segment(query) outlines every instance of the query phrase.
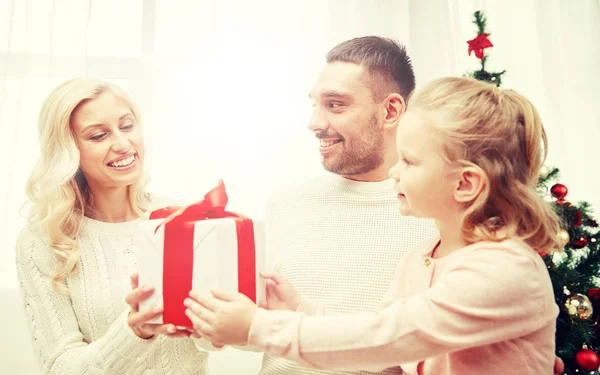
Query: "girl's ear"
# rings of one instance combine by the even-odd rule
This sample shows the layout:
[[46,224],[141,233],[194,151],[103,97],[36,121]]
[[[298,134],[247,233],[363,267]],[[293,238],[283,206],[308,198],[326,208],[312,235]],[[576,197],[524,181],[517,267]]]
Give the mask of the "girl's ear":
[[465,167],[460,173],[457,186],[454,192],[454,197],[457,202],[462,203],[467,203],[476,199],[484,188],[485,180],[483,176],[483,172],[479,169],[474,167]]

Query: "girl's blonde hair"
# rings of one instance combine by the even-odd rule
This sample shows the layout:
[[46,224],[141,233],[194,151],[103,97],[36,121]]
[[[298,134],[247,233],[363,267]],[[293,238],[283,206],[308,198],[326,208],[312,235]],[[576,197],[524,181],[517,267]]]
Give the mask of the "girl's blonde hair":
[[[61,293],[67,293],[67,287],[64,281],[75,269],[79,258],[79,247],[76,241],[85,212],[93,207],[93,199],[86,180],[79,168],[80,156],[71,127],[72,114],[78,106],[97,97],[103,93],[108,92],[124,100],[130,108],[137,122],[141,122],[139,111],[127,93],[117,86],[98,78],[83,77],[70,80],[60,85],[52,91],[43,104],[39,116],[38,133],[41,150],[41,155],[32,172],[27,184],[27,192],[31,205],[29,221],[32,226],[42,227],[48,236],[50,249],[58,259],[57,267],[51,281],[54,289]],[[148,199],[144,189],[147,180],[144,176],[132,185],[128,186],[128,197],[131,206],[139,216],[145,211]]]
[[514,91],[499,89],[493,85],[470,78],[449,77],[435,80],[416,93],[409,103],[409,110],[421,113],[443,150],[443,155],[449,162],[474,167],[481,171],[484,179],[482,192],[474,201],[468,204],[461,224],[462,236],[468,242],[472,243],[484,240],[498,241],[509,237],[519,237],[537,251],[543,253],[560,249],[560,245],[557,236],[560,226],[557,216],[536,190],[539,172],[547,155],[547,137],[540,118],[533,104]]

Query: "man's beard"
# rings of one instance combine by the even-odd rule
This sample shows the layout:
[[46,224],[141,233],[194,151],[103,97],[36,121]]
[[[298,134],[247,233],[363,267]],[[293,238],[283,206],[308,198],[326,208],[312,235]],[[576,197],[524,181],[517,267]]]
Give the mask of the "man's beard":
[[327,171],[344,176],[349,176],[367,173],[377,168],[383,164],[384,160],[384,139],[383,134],[379,128],[377,122],[377,118],[373,115],[366,127],[361,130],[359,134],[355,135],[351,141],[344,139],[342,151],[334,157],[329,159],[323,158],[323,166]]

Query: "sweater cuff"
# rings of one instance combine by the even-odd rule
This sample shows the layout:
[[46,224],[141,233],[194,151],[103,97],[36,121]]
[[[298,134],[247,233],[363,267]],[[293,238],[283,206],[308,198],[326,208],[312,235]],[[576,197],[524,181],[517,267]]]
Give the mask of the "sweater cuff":
[[262,349],[265,353],[280,356],[284,353],[298,353],[298,334],[300,322],[304,314],[300,312],[284,311],[283,310],[269,311],[259,308],[255,314],[249,331],[248,340],[248,346]]
[[126,309],[118,318],[115,323],[110,327],[106,334],[106,337],[112,337],[115,339],[107,341],[111,344],[104,346],[103,351],[109,355],[115,352],[121,357],[131,359],[137,359],[150,348],[153,342],[157,339],[157,335],[154,336],[148,339],[144,339],[137,336],[129,326],[127,322],[129,313],[129,309]]
[[224,350],[225,347],[220,348],[216,348],[211,342],[207,340],[202,337],[197,338],[195,337],[191,337],[195,346],[196,350],[201,351],[214,351],[212,352],[220,351]]
[[302,296],[299,304],[296,310],[296,312],[301,312],[306,314],[307,315],[325,315],[325,310],[323,305],[311,301]]

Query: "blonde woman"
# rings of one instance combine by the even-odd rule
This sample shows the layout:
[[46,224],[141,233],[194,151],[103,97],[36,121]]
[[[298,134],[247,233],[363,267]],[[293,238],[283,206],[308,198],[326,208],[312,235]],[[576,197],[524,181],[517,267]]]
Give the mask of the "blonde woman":
[[138,250],[139,222],[154,208],[161,205],[144,191],[145,179],[143,171],[144,147],[139,111],[126,93],[115,85],[97,78],[77,78],[61,84],[48,97],[42,107],[39,118],[39,138],[41,146],[41,156],[26,187],[32,205],[28,224],[20,233],[16,248],[17,269],[34,348],[45,374],[133,374],[150,372],[154,374],[207,374],[207,353],[203,350],[214,348],[209,343],[190,336],[189,332],[176,331],[173,325],[148,325],[147,321],[162,312],[161,305],[148,313],[138,313],[138,303],[152,294],[152,285],[137,286],[135,254]]

